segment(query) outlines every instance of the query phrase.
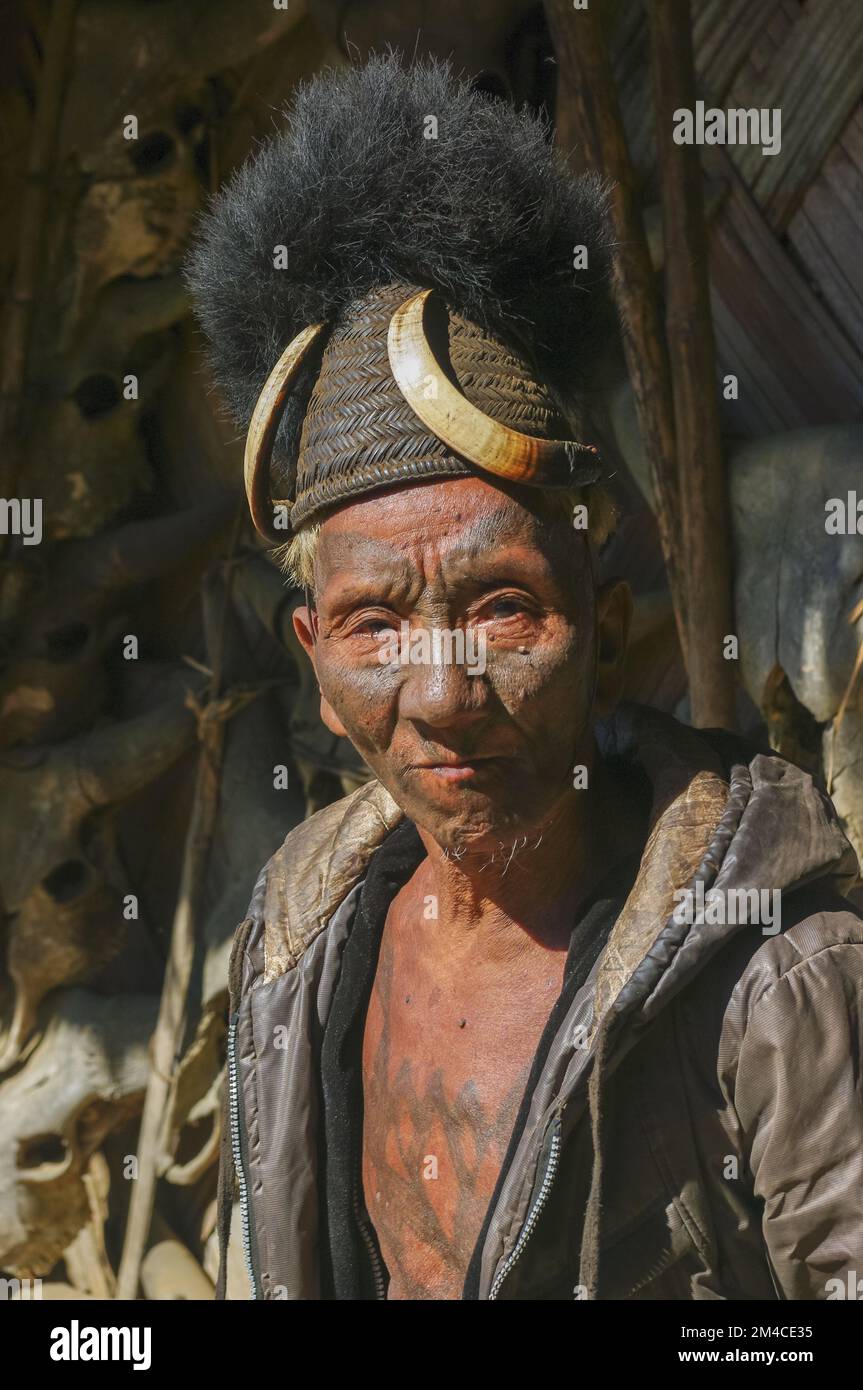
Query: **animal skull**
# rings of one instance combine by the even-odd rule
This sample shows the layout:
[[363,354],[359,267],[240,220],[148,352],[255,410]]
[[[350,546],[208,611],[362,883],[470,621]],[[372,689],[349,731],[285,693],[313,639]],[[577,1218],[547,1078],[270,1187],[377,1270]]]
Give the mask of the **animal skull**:
[[83,1179],[90,1157],[111,1130],[136,1114],[141,1105],[148,1072],[148,1042],[156,1021],[158,1000],[149,996],[102,997],[76,988],[62,992],[38,1046],[15,1072],[0,1083],[0,1107],[4,1119],[0,1131],[0,1266],[20,1278],[48,1273],[88,1218],[89,1207]]

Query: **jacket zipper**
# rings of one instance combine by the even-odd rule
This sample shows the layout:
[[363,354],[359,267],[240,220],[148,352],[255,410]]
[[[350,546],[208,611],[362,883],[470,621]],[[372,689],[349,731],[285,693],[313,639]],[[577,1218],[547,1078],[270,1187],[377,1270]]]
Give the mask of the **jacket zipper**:
[[383,1265],[368,1226],[361,1215],[360,1188],[360,1175],[355,1173],[353,1192],[353,1208],[354,1216],[368,1254],[374,1282],[376,1300],[386,1301],[386,1279]]
[[229,1023],[227,1049],[229,1103],[231,1138],[234,1163],[239,1189],[242,1238],[244,1261],[250,1285],[250,1299],[257,1300],[259,1296],[252,1260],[248,1187],[243,1163],[240,1133],[239,1106],[239,1089],[236,1059],[236,1034],[238,1021],[236,1017]]
[[548,1159],[539,1191],[533,1203],[511,1253],[495,1278],[488,1296],[490,1302],[496,1300],[503,1284],[523,1254],[546,1204],[558,1169],[562,1144],[560,1128],[560,1114],[558,1114],[549,1149]]

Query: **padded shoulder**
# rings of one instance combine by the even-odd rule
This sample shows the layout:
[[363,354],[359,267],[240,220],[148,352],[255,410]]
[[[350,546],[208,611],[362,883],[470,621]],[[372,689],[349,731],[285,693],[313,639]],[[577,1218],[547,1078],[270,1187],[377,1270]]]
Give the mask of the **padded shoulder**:
[[365,873],[372,854],[403,817],[403,812],[379,782],[373,780],[346,797],[326,807],[294,828],[267,864],[262,906],[264,933],[264,979],[269,982],[294,967],[309,943],[323,930],[336,908]]

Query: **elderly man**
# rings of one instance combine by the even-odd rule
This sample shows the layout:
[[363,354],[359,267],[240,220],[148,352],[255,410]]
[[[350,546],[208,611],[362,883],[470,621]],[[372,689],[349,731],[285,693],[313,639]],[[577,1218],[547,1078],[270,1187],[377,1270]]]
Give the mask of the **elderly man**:
[[596,557],[613,519],[597,453],[579,434],[579,393],[601,340],[607,255],[601,185],[571,181],[552,157],[542,125],[453,81],[444,67],[402,68],[391,58],[314,83],[299,95],[286,130],[241,171],[204,220],[189,275],[217,375],[247,432],[246,483],[253,517],[307,593],[294,625],[316,673],[326,727],[352,740],[374,780],[294,829],[261,873],[231,956],[227,1126],[220,1187],[223,1292],[228,1237],[242,1243],[252,1298],[319,1299],[828,1299],[863,1261],[863,1110],[860,1105],[863,924],[841,897],[858,868],[829,803],[802,771],[718,732],[698,733],[647,709],[619,708],[631,599],[624,583],[598,583]]

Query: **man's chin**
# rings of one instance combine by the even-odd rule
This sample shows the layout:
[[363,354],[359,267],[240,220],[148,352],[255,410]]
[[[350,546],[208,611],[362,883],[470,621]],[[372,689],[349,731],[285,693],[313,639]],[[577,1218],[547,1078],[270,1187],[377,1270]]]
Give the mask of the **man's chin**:
[[512,786],[487,790],[477,784],[479,779],[441,776],[424,769],[417,775],[412,769],[399,786],[390,790],[394,798],[419,829],[431,835],[442,848],[454,855],[493,853],[527,836],[545,819],[551,808],[544,806],[531,815],[531,798],[524,790]]

